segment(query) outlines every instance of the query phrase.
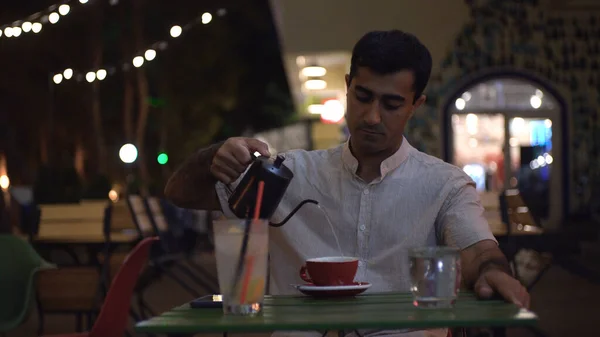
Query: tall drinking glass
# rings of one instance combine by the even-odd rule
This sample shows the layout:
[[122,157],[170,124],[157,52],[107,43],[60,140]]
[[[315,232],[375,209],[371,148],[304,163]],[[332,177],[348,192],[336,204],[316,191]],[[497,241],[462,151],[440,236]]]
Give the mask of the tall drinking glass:
[[213,226],[218,279],[223,298],[223,309],[225,314],[240,315],[256,315],[261,313],[266,284],[268,256],[268,220],[261,219],[255,221],[235,219],[214,221]]
[[452,308],[458,295],[458,290],[460,286],[460,253],[458,249],[449,247],[423,247],[421,248],[414,248],[409,250],[409,258],[411,278],[411,289],[413,296],[415,306],[425,308]]

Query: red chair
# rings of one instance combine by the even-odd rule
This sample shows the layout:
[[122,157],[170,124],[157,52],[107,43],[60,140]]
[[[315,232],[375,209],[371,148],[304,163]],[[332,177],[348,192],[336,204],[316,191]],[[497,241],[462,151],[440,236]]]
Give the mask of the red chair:
[[129,316],[132,293],[136,284],[140,274],[147,263],[151,246],[154,241],[159,241],[158,237],[150,237],[139,242],[133,250],[129,253],[112,282],[110,288],[102,306],[100,313],[90,332],[59,335],[49,335],[46,337],[104,337],[123,336],[127,327]]

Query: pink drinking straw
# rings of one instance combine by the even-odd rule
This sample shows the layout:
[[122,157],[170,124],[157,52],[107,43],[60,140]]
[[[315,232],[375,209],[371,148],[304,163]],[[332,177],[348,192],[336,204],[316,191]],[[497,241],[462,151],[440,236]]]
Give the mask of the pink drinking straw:
[[[246,263],[247,264],[246,271],[243,280],[241,295],[240,294],[241,303],[246,303],[246,297],[250,280],[252,273],[253,266],[254,260],[254,256],[248,256]],[[260,216],[260,210],[263,196],[264,188],[264,181],[259,181],[258,186],[257,196],[254,214],[253,221],[254,222],[258,220]],[[248,225],[252,226],[252,223]]]

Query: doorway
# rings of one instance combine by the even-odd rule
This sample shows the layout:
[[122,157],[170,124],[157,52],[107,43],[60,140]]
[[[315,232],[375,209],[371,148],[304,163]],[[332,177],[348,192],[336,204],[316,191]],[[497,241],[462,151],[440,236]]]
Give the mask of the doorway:
[[540,220],[540,224],[547,229],[555,229],[559,227],[564,216],[565,187],[563,183],[566,169],[562,159],[564,155],[562,144],[563,137],[561,125],[561,107],[554,96],[532,82],[514,78],[496,78],[480,82],[464,90],[452,103],[445,113],[450,116],[446,139],[448,143],[446,157],[449,162],[462,168],[475,182],[485,208],[490,209],[497,207],[498,196],[503,190],[518,189],[528,205],[532,214]]

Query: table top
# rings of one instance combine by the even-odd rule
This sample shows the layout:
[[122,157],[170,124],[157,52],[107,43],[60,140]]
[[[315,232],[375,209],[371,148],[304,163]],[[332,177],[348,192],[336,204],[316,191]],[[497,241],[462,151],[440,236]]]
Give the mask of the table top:
[[393,329],[416,328],[527,326],[536,324],[538,318],[534,313],[503,301],[480,301],[471,293],[462,293],[453,309],[426,309],[413,307],[412,296],[406,293],[378,293],[342,299],[315,299],[305,296],[265,296],[262,314],[256,317],[232,316],[224,316],[221,309],[194,309],[187,304],[173,309],[149,320],[138,323],[135,328],[136,332],[143,333],[170,334],[190,334],[210,332],[264,332],[290,330],[309,330]]
[[[55,235],[46,233],[48,234],[40,235],[34,237],[34,242],[52,244],[101,244],[105,242],[105,236],[102,234],[60,233]],[[110,241],[114,243],[132,243],[139,239],[139,234],[132,232],[114,232],[110,234]]]

